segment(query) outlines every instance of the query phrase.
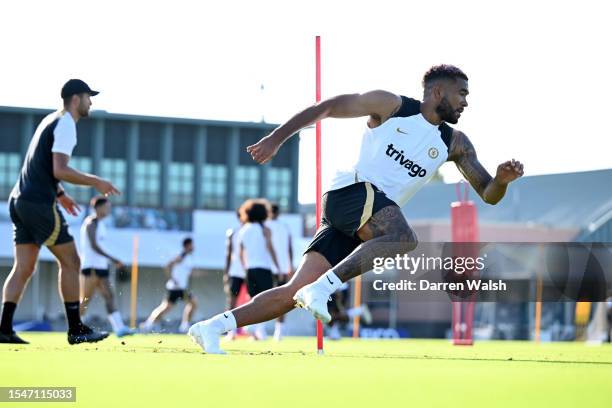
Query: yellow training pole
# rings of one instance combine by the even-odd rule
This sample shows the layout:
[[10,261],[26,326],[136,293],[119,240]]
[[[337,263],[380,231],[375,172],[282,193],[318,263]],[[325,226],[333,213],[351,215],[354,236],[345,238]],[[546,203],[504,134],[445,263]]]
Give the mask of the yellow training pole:
[[133,254],[131,274],[131,312],[130,325],[132,328],[136,328],[137,308],[138,279],[138,237],[139,236],[135,235],[133,241]]
[[542,304],[542,279],[538,275],[537,280],[536,293],[535,316],[535,341],[539,343],[540,341],[541,322]]
[[[361,303],[361,289],[362,281],[361,276],[357,276],[354,281],[355,283],[354,302],[354,308],[360,307]],[[353,338],[359,338],[360,320],[360,315],[356,314],[353,318]]]

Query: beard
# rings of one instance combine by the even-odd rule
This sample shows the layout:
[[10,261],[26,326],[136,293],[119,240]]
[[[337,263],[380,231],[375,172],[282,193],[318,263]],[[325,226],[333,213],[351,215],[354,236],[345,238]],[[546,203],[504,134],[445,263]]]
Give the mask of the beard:
[[80,104],[77,110],[80,116],[80,117],[84,118],[88,116],[89,114],[89,108],[86,106],[82,104]]
[[440,118],[444,121],[455,125],[458,121],[458,117],[455,109],[453,109],[446,97],[443,97],[439,104],[436,108],[436,112]]

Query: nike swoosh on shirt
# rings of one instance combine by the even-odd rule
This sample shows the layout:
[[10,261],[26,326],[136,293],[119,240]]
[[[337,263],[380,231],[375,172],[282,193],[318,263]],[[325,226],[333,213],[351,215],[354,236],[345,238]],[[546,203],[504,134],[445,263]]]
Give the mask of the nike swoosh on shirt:
[[399,127],[395,130],[397,130],[397,132],[408,135],[409,133],[402,131]]
[[333,283],[327,275],[326,277],[327,279],[330,284],[333,285]]

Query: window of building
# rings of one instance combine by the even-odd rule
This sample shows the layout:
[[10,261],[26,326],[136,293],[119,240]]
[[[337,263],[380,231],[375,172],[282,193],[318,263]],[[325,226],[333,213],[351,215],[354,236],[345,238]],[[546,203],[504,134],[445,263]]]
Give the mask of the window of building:
[[176,125],[174,128],[172,144],[172,161],[169,168],[168,181],[169,205],[176,208],[189,208],[193,206],[194,198],[194,178],[195,174],[194,159],[196,136],[196,127],[184,125]]
[[202,171],[202,207],[209,209],[225,209],[227,205],[226,199],[227,189],[227,167],[223,164],[204,164]]
[[239,205],[247,199],[259,197],[260,193],[259,187],[260,179],[260,170],[258,167],[250,166],[240,166],[236,168],[235,179],[235,196],[237,205]]
[[279,167],[271,167],[268,169],[267,190],[267,197],[270,201],[278,203],[281,209],[284,211],[290,210],[292,183],[292,178],[291,169]]
[[119,189],[123,194],[113,197],[113,203],[122,204],[126,203],[126,193],[128,173],[127,161],[130,126],[129,122],[113,120],[107,120],[105,123],[104,148],[100,171],[100,176],[108,180]]
[[267,189],[267,197],[272,201],[278,203],[282,210],[287,211],[291,210],[292,186],[292,166],[297,167],[297,163],[292,163],[294,143],[300,143],[296,137],[286,142],[273,159],[268,170]]
[[161,124],[155,123],[141,123],[139,128],[138,159],[135,168],[135,204],[139,206],[156,207],[160,206],[161,182],[161,138],[163,128]]
[[194,164],[190,163],[180,163],[174,162],[170,164],[169,171],[169,202],[170,206],[180,208],[187,208],[192,206],[193,200]]
[[0,198],[5,201],[10,194],[16,182],[19,175],[22,160],[20,152],[20,148],[22,135],[23,117],[17,114],[2,113],[0,116]]
[[261,139],[267,133],[262,129],[240,129],[240,139],[239,143],[241,147],[239,155],[239,165],[236,169],[234,182],[235,184],[235,195],[236,203],[239,205],[247,199],[252,198],[256,198],[260,196],[260,177],[261,167],[253,160],[251,156],[244,148],[255,143]]
[[207,128],[207,138],[205,159],[205,163],[202,168],[202,186],[201,184],[202,197],[199,206],[208,209],[227,209],[227,197],[228,171],[226,163],[228,159],[228,142],[231,135],[231,129],[227,127],[211,126]]

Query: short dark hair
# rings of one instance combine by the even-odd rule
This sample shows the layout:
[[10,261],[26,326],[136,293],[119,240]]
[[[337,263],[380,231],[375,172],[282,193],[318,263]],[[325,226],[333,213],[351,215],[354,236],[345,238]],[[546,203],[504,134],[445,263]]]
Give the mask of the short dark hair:
[[433,66],[424,74],[422,82],[423,87],[425,87],[435,80],[442,79],[449,79],[456,80],[459,78],[463,79],[467,81],[468,77],[462,70],[455,66],[447,64],[442,64]]
[[271,203],[270,208],[271,206],[271,211],[273,215],[278,216],[279,212],[280,212],[280,208],[278,203]]
[[268,218],[269,204],[266,200],[262,199],[249,199],[243,203],[240,209],[241,219],[245,222],[249,222],[253,223],[258,222],[260,223],[264,221]]
[[70,104],[73,97],[75,96],[79,97],[79,99],[81,98],[82,94],[74,94],[64,97],[62,97],[63,103],[64,108],[67,108],[69,104]]
[[188,237],[184,239],[182,243],[183,247],[186,247],[188,245],[193,243],[193,242],[192,238]]
[[106,197],[102,196],[96,196],[91,199],[91,205],[94,209],[98,209],[100,207],[104,205],[108,202],[108,199]]

